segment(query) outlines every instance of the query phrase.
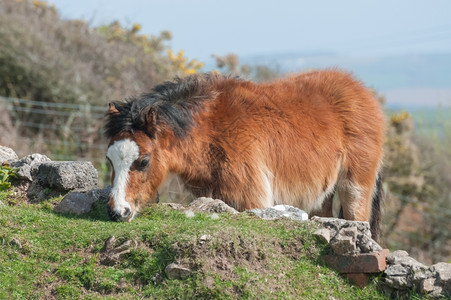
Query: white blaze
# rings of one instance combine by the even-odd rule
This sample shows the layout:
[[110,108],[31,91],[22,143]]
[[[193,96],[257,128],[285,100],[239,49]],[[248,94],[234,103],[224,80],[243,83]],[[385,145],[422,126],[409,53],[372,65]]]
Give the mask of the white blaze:
[[136,142],[129,139],[125,139],[114,142],[108,149],[107,156],[111,160],[115,174],[115,176],[111,192],[114,202],[114,210],[121,216],[126,207],[131,210],[130,204],[125,199],[126,196],[125,191],[127,183],[129,179],[129,171],[132,164],[139,156],[139,148]]

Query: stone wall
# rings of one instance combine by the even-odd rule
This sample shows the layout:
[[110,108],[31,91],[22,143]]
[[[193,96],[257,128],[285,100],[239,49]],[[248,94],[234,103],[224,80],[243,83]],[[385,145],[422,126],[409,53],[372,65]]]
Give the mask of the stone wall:
[[[451,297],[451,263],[439,263],[431,266],[427,266],[416,261],[405,251],[400,250],[390,253],[371,238],[369,222],[348,221],[334,218],[322,218],[314,217],[309,220],[308,215],[300,209],[286,205],[278,205],[264,209],[255,209],[245,212],[269,221],[281,218],[287,218],[301,222],[308,221],[318,228],[314,234],[321,241],[330,245],[330,253],[324,256],[324,263],[331,268],[336,270],[355,284],[362,287],[366,285],[371,274],[381,274],[380,287],[388,298],[409,299],[409,295],[414,292],[433,298]],[[52,161],[44,155],[34,154],[19,159],[12,149],[0,146],[0,164],[6,164],[18,169],[19,184],[25,190],[29,201],[40,201],[56,196],[65,195],[61,202],[53,209],[57,212],[81,214],[89,212],[93,203],[97,201],[106,201],[110,192],[110,186],[103,189],[97,189],[97,171],[90,162],[58,161]],[[218,199],[204,198],[198,198],[188,206],[172,203],[164,204],[172,208],[184,211],[187,217],[193,217],[195,212],[202,212],[211,213],[211,218],[217,218],[217,214],[222,213],[238,214],[239,212]],[[169,265],[166,271],[172,274],[180,271],[173,265]],[[110,257],[123,252],[111,250]]]

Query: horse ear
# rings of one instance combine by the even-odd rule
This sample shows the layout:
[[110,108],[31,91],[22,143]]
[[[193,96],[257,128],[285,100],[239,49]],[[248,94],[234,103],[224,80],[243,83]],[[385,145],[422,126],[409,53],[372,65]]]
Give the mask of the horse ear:
[[117,114],[121,114],[120,113],[113,102],[110,102],[109,105],[109,114],[113,115]]
[[154,107],[150,107],[144,112],[145,116],[144,115],[145,122],[145,126],[147,130],[148,133],[153,136],[157,131],[157,112],[155,108]]

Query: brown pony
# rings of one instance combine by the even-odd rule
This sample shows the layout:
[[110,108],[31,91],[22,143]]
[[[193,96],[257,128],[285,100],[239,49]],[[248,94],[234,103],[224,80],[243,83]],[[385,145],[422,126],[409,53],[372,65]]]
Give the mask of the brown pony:
[[113,166],[112,189],[108,205],[112,219],[131,220],[139,209],[149,202],[155,202],[157,190],[169,173],[178,174],[193,195],[218,198],[240,211],[282,204],[292,205],[317,215],[341,217],[349,220],[370,221],[374,237],[380,220],[380,206],[382,190],[379,174],[383,155],[384,119],[380,106],[371,91],[348,74],[335,70],[308,72],[270,83],[260,84],[212,73],[194,75],[156,86],[150,93],[129,101],[110,103],[105,132],[110,140],[107,156]]

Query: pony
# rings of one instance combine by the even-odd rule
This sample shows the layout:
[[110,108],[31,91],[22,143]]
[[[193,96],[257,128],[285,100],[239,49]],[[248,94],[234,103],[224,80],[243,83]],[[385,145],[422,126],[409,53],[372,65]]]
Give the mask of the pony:
[[240,78],[211,73],[196,74],[157,85],[147,94],[124,101],[111,102],[106,117],[105,132],[110,141],[107,150],[107,158],[112,166],[112,188],[108,202],[109,214],[112,219],[130,221],[144,205],[157,202],[157,190],[169,173],[177,174],[183,181],[187,189],[196,197],[204,196],[220,199],[239,211],[285,204],[300,208],[312,215],[340,217],[349,220],[370,221],[373,237],[377,235],[381,214],[382,190],[380,171],[383,157],[384,127],[384,115],[373,93],[349,73],[335,69],[306,72],[267,83],[254,83]]

